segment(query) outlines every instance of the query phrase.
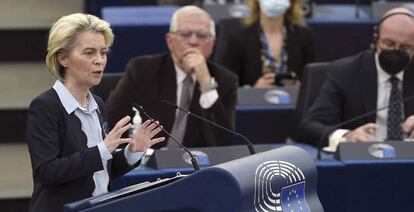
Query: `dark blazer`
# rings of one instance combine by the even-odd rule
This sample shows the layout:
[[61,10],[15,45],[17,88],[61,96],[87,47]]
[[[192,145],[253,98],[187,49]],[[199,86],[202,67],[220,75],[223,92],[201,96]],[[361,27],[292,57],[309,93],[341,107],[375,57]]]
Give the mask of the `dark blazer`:
[[[301,137],[306,139],[311,143],[319,146],[318,142],[325,131],[329,131],[328,136],[338,128],[328,129],[332,126],[339,123],[376,109],[377,107],[377,72],[375,64],[375,54],[373,50],[368,50],[359,54],[333,62],[328,71],[327,79],[319,95],[302,122],[300,127]],[[405,70],[403,82],[403,98],[414,95],[414,66],[412,62],[409,67]],[[376,114],[374,113],[365,117],[343,126],[339,128],[352,130],[364,124],[376,122]],[[414,100],[404,101],[405,117],[407,117],[414,114]],[[327,144],[327,137],[323,142]]]
[[[259,30],[260,24],[255,22],[255,24],[242,28],[230,34],[227,43],[221,53],[221,58],[217,58],[218,63],[229,69],[238,75],[239,79],[239,85],[254,85],[258,79],[262,76],[261,44]],[[306,64],[314,61],[315,55],[313,36],[310,28],[286,23],[287,38],[286,49],[288,57],[287,66],[287,70],[294,72],[300,77],[304,66]]]
[[[123,76],[118,85],[107,101],[105,106],[108,113],[109,126],[113,126],[119,118],[128,115],[133,116],[131,108],[133,103],[141,104],[148,114],[161,123],[168,132],[171,132],[175,117],[175,109],[162,103],[161,100],[167,100],[174,103],[176,102],[176,73],[174,67],[173,61],[170,54],[160,54],[160,55],[136,57],[130,60],[125,71]],[[212,63],[208,62],[208,66],[210,73],[217,81],[219,98],[209,109],[202,109],[199,103],[200,92],[198,82],[196,84],[190,108],[192,112],[230,129],[234,129],[235,112],[235,108],[237,93],[237,77],[231,72]],[[220,129],[214,127],[193,117],[189,116],[187,122],[183,145],[190,147],[213,146],[229,145],[232,141],[232,136],[228,133]],[[166,141],[158,144],[155,148],[166,146]],[[148,119],[142,115],[143,120]]]
[[[26,131],[26,139],[30,154],[33,172],[34,189],[30,205],[30,211],[63,211],[64,204],[92,196],[95,186],[93,179],[94,172],[103,170],[103,167],[99,151],[97,146],[90,148],[87,147],[87,139],[86,135],[81,128],[81,122],[74,113],[68,114],[54,89],[50,89],[34,99],[30,105],[28,112]],[[113,154],[113,159],[108,162],[108,166],[110,181],[115,178],[122,175],[136,166],[129,166],[125,159],[123,150]],[[103,103],[101,99],[93,95],[99,106],[99,110],[103,113]],[[102,114],[98,114],[102,123],[104,123]]]

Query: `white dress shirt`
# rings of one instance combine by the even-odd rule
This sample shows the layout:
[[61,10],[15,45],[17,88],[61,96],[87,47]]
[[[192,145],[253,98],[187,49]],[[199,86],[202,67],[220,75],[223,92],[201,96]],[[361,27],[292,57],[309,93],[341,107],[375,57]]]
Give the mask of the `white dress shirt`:
[[[218,97],[218,93],[216,89],[214,89],[207,92],[201,94],[200,97],[199,101],[200,105],[203,109],[207,109],[211,107],[217,100],[219,96]],[[181,95],[183,84],[183,82],[187,75],[184,71],[174,64],[175,69],[176,73],[177,84],[177,88],[176,92],[177,96],[177,100],[176,104],[179,105],[181,99]],[[195,76],[196,75],[192,74],[193,82],[195,82]],[[176,116],[177,114],[179,112],[176,112]]]
[[[87,138],[87,144],[88,148],[96,146],[98,147],[104,169],[105,170],[98,171],[94,173],[93,178],[95,184],[95,188],[92,195],[94,196],[108,192],[109,178],[107,163],[108,160],[112,159],[112,155],[109,151],[106,146],[103,142],[102,133],[102,128],[99,120],[98,113],[100,113],[98,105],[92,95],[89,91],[88,98],[88,108],[84,108],[80,105],[61,81],[58,80],[54,83],[53,88],[56,92],[67,113],[70,114],[73,112],[79,119],[81,123],[82,131],[86,134]],[[143,156],[145,152],[141,152],[133,153],[128,151],[128,145],[125,149],[124,154],[126,158],[129,165],[133,165]]]

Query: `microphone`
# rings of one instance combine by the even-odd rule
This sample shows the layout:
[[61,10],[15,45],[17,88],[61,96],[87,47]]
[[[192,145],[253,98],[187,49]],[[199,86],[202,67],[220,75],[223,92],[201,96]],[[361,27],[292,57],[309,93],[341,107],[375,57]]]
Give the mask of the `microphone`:
[[256,152],[251,141],[246,137],[234,131],[224,127],[205,118],[198,115],[187,110],[182,108],[175,104],[166,100],[162,100],[163,103],[180,110],[184,112],[188,115],[194,116],[195,117],[210,124],[214,126],[230,133],[238,136],[244,139],[248,147],[249,151],[251,155],[255,154]]
[[191,159],[191,161],[195,171],[196,171],[200,170],[199,163],[198,165],[197,161],[191,152],[184,146],[173,137],[172,137],[170,133],[161,126],[155,122],[153,118],[146,113],[142,106],[139,105],[135,103],[133,103],[133,107],[134,107],[140,112],[145,115],[148,119],[152,120],[153,122],[154,123],[176,143],[179,145],[181,149],[188,153]]
[[358,18],[356,19],[360,18],[360,0],[355,0],[355,18]]
[[[321,153],[323,146],[323,140],[328,136],[328,132],[331,131],[331,130],[342,126],[366,117],[370,115],[374,114],[378,112],[386,109],[389,108],[389,105],[385,105],[385,106],[378,108],[374,110],[370,111],[367,112],[350,119],[344,121],[332,126],[325,130],[320,139],[317,146],[318,148],[316,159],[318,160],[322,159],[321,157]],[[403,99],[402,102],[403,103],[414,98],[414,94]]]

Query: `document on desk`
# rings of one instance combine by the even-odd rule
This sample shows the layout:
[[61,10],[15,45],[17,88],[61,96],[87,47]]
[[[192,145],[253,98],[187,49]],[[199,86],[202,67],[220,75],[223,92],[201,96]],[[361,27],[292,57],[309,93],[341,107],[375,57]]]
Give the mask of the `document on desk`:
[[184,175],[179,174],[176,176],[171,178],[167,178],[151,182],[148,181],[133,185],[111,192],[98,196],[89,198],[84,200],[80,200],[80,201],[68,204],[66,204],[70,206],[64,206],[70,208],[76,208],[76,210],[80,210],[108,202],[128,196],[134,194],[142,192],[168,184],[174,182],[187,176],[188,175]]
[[116,191],[105,194],[102,196],[95,198],[91,200],[90,201],[92,205],[104,203],[113,200],[126,196],[137,193],[145,191],[171,183],[183,178],[187,176],[188,175],[177,175],[177,176],[170,178],[161,179],[153,182],[146,181],[146,182],[141,183],[129,186]]

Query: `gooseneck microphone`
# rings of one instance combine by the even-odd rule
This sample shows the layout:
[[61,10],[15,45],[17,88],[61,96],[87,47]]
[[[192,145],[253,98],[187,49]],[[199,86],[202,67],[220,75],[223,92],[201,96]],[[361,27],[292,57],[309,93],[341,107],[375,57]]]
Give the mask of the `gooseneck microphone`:
[[251,141],[245,136],[238,133],[234,131],[224,127],[205,118],[182,108],[175,104],[166,100],[162,100],[163,103],[168,105],[176,109],[178,109],[184,112],[188,115],[194,116],[195,117],[210,124],[214,126],[230,133],[238,136],[244,139],[248,147],[249,151],[251,155],[255,154],[256,152]]
[[[385,105],[385,106],[378,108],[374,110],[370,111],[367,112],[350,119],[344,121],[332,126],[325,130],[320,139],[317,146],[318,148],[316,159],[319,160],[321,159],[321,153],[323,146],[323,142],[328,135],[329,132],[334,129],[358,120],[366,117],[370,115],[374,114],[378,112],[386,109],[389,108],[389,105]],[[414,98],[414,94],[403,99],[402,102],[403,103]]]
[[360,8],[361,10],[360,6],[361,8],[360,4],[360,0],[355,0],[355,18],[358,18],[356,19],[360,18]]
[[157,126],[158,127],[172,139],[175,143],[179,145],[181,149],[188,153],[191,159],[191,162],[193,166],[195,171],[196,171],[200,170],[199,163],[198,165],[197,161],[193,155],[189,150],[189,149],[184,146],[173,137],[172,138],[171,134],[160,125],[154,121],[154,120],[151,116],[146,113],[143,107],[135,103],[133,103],[133,107],[134,107],[140,112],[145,115],[148,119],[152,120]]

